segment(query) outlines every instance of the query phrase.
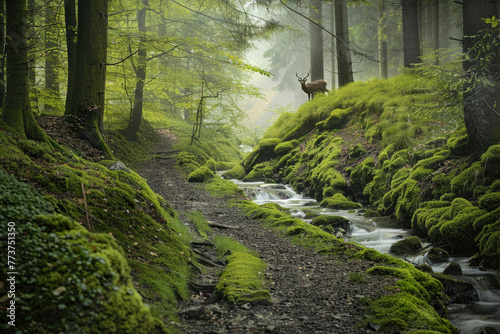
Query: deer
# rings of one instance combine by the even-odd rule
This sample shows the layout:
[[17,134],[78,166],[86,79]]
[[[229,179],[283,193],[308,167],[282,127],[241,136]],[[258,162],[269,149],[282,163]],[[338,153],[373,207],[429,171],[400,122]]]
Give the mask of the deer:
[[313,93],[318,91],[325,92],[329,92],[329,91],[326,87],[327,83],[328,82],[322,79],[316,80],[306,84],[307,79],[310,73],[308,73],[306,77],[302,78],[299,77],[297,73],[296,74],[296,75],[303,91],[308,94],[308,101],[310,101],[310,98]]

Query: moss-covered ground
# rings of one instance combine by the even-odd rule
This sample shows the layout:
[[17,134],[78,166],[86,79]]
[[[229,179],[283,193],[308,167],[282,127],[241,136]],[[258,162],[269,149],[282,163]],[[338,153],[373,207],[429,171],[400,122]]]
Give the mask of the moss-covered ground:
[[[320,96],[303,105],[294,113],[284,113],[266,132],[260,145],[239,164],[244,168],[233,169],[233,173],[243,179],[291,183],[295,190],[321,201],[321,206],[348,209],[366,205],[370,216],[391,217],[401,228],[412,228],[416,236],[427,239],[444,253],[456,256],[472,255],[477,265],[493,269],[500,269],[500,228],[499,197],[500,173],[494,167],[500,159],[500,145],[494,145],[475,162],[471,162],[467,136],[460,106],[448,106],[442,100],[439,79],[428,77],[416,71],[410,71],[392,79],[351,84],[326,96]],[[436,314],[443,314],[445,301],[440,283],[402,263],[390,263],[402,268],[382,268],[370,270],[371,274],[391,275],[399,278],[394,297],[385,297],[371,304],[370,318],[384,328],[415,329],[443,332],[454,332],[452,326]],[[259,208],[243,202],[249,215],[265,220],[272,226],[321,252],[367,254],[374,260],[388,261],[385,257],[367,250],[360,250],[357,245],[343,243],[319,228],[289,217],[274,208]],[[261,161],[263,143],[274,143],[274,154],[266,161]],[[415,328],[407,327],[409,323],[416,323]],[[433,297],[427,295],[431,286]],[[248,163],[258,158],[257,164]],[[432,322],[419,323],[432,318]]]
[[[145,180],[132,170],[109,170],[114,161],[91,162],[80,157],[69,148],[64,152],[45,144],[17,137],[3,127],[0,134],[2,189],[1,196],[2,224],[12,220],[19,227],[17,236],[20,244],[18,258],[19,285],[27,285],[15,296],[20,305],[19,326],[15,326],[19,333],[90,332],[150,333],[169,330],[162,324],[177,319],[176,308],[178,298],[188,298],[188,282],[190,275],[190,264],[197,260],[189,248],[190,233],[179,221],[176,214],[164,200],[150,189]],[[138,151],[132,146],[121,142],[122,150]],[[129,161],[143,159],[144,155],[135,157],[129,153]],[[6,229],[2,229],[2,245],[5,240]],[[122,136],[115,136],[117,142]]]

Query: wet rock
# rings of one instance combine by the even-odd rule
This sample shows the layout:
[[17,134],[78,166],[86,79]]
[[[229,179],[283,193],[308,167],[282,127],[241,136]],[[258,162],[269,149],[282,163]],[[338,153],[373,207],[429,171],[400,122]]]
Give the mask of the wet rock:
[[185,318],[196,319],[200,320],[203,319],[207,318],[208,313],[212,312],[206,307],[202,305],[200,306],[196,306],[190,307],[181,311],[180,314],[184,316]]
[[451,275],[458,276],[462,275],[462,270],[460,264],[453,262],[452,262],[444,269],[443,274],[447,275]]
[[126,172],[129,173],[131,172],[129,168],[124,165],[121,161],[116,161],[116,162],[109,166],[108,169],[111,170],[121,170]]
[[473,284],[464,281],[454,276],[438,273],[433,273],[432,276],[437,279],[443,284],[444,288],[444,292],[450,299],[450,304],[470,304],[478,301],[479,300],[476,289],[474,288]]
[[449,255],[448,252],[438,247],[433,247],[426,255],[428,259],[434,263],[447,261],[449,259]]
[[481,334],[500,334],[495,328],[491,327],[485,327],[481,332]]

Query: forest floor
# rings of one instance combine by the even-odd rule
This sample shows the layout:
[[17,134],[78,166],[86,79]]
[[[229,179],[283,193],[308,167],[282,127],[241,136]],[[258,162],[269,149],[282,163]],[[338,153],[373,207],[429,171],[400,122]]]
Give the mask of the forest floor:
[[[293,334],[372,333],[376,331],[375,326],[363,325],[366,298],[373,300],[382,294],[391,294],[384,287],[394,284],[394,279],[387,276],[366,275],[366,270],[377,264],[366,260],[359,260],[340,255],[335,257],[319,255],[315,251],[292,244],[291,239],[265,227],[258,221],[247,217],[236,207],[229,207],[225,200],[212,197],[198,184],[188,183],[185,176],[174,168],[175,156],[172,148],[176,138],[166,130],[161,130],[160,134],[162,139],[153,152],[155,157],[140,166],[139,173],[145,178],[152,189],[166,199],[179,214],[181,220],[186,224],[191,224],[184,213],[201,212],[206,220],[214,223],[236,227],[228,229],[213,229],[215,233],[233,238],[256,252],[267,265],[265,274],[271,282],[270,289],[273,303],[263,304],[247,304],[239,305],[229,304],[211,296],[211,291],[193,292],[190,301],[180,301],[179,310],[182,321],[176,324],[180,331],[188,334],[229,333],[274,333]],[[194,278],[194,282],[217,284],[216,272],[224,268],[220,267],[215,270],[208,270]],[[198,250],[208,256],[213,252],[208,248],[204,250]]]

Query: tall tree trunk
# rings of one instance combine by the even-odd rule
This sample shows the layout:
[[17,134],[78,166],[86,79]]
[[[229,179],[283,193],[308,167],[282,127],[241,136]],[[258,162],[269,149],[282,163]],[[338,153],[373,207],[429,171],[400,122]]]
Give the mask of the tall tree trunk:
[[142,117],[143,109],[144,83],[145,84],[147,64],[146,55],[146,39],[145,35],[146,31],[146,7],[142,7],[137,13],[138,28],[140,36],[138,56],[138,60],[136,68],[136,87],[134,93],[134,103],[132,108],[128,125],[126,132],[126,135],[129,140],[136,140],[137,131],[138,131]]
[[6,0],[6,30],[7,34],[6,53],[7,57],[6,66],[6,79],[7,89],[3,113],[3,120],[21,135],[36,140],[47,140],[47,137],[37,124],[33,116],[30,104],[29,95],[28,58],[27,27],[27,11],[26,0]]
[[68,113],[75,116],[84,126],[79,134],[86,139],[94,146],[110,156],[112,155],[101,134],[103,119],[105,96],[106,62],[107,56],[107,26],[108,0],[87,0],[78,2],[78,32],[75,77],[75,82],[69,105]]
[[[495,84],[491,87],[466,86],[464,93],[464,119],[467,130],[471,151],[474,159],[478,157],[487,150],[489,146],[500,143],[500,84],[499,80],[500,72],[500,55],[497,54],[496,58],[491,63],[489,70],[491,76],[489,79]],[[482,19],[499,16],[499,0],[463,0],[463,42],[464,52],[468,52],[478,39],[477,35],[483,29],[489,27]],[[470,71],[476,55],[472,55],[472,61],[464,61],[464,71]]]
[[58,49],[59,45],[57,33],[57,7],[52,6],[46,9],[45,14],[46,25],[45,36],[45,48],[46,52],[45,57],[45,88],[48,99],[46,99],[44,109],[47,112],[52,112],[57,111],[56,109],[58,105],[57,100],[60,100],[59,85],[59,79],[57,71],[59,64],[59,51]]
[[0,109],[3,108],[5,97],[5,39],[5,0],[0,0]]
[[403,0],[402,3],[403,36],[404,60],[404,67],[413,67],[413,64],[419,63],[421,62],[420,55],[420,49],[418,15],[418,0]]
[[[345,86],[349,83],[354,82],[351,55],[349,49],[341,42],[337,40],[337,58],[338,80],[339,87]],[[337,37],[349,45],[349,31],[347,5],[347,0],[335,0],[335,11],[336,31]]]
[[[336,40],[334,36],[332,34],[330,44],[331,42],[331,51],[330,55],[331,59],[331,79],[330,90],[333,91],[336,89],[336,55]],[[335,29],[335,5],[333,1],[332,1],[330,5],[331,5],[331,21],[330,30],[334,35],[336,34]]]
[[[311,73],[311,81],[313,81],[324,78],[324,70],[323,47],[323,37],[322,30],[317,24],[310,23],[310,51]],[[322,0],[312,0],[310,8],[310,17],[312,21],[318,24],[322,24]]]
[[76,9],[75,0],[67,0],[64,2],[65,18],[66,40],[67,47],[68,67],[68,71],[67,94],[66,99],[65,114],[71,114],[69,102],[72,101],[72,96],[74,89],[75,80],[76,62],[77,45],[76,41],[77,37],[77,28]]
[[[29,58],[33,59],[37,58],[34,55],[34,50],[36,43],[37,39],[35,34],[35,30],[34,28],[36,24],[35,21],[35,0],[28,0],[28,31],[27,33],[29,37],[31,44],[31,50],[27,50],[33,54]],[[28,64],[28,73],[30,85],[33,87],[36,83],[36,74],[35,69],[36,65],[34,61]],[[25,0],[20,0],[23,1]]]
[[432,23],[433,33],[433,48],[435,52],[436,56],[435,64],[439,66],[439,60],[440,38],[440,7],[439,0],[433,0],[433,11],[432,9],[433,17]]
[[385,0],[379,0],[379,8],[378,35],[379,57],[379,75],[381,79],[388,79],[387,51],[387,34],[386,30],[387,24],[387,15],[386,11]]

